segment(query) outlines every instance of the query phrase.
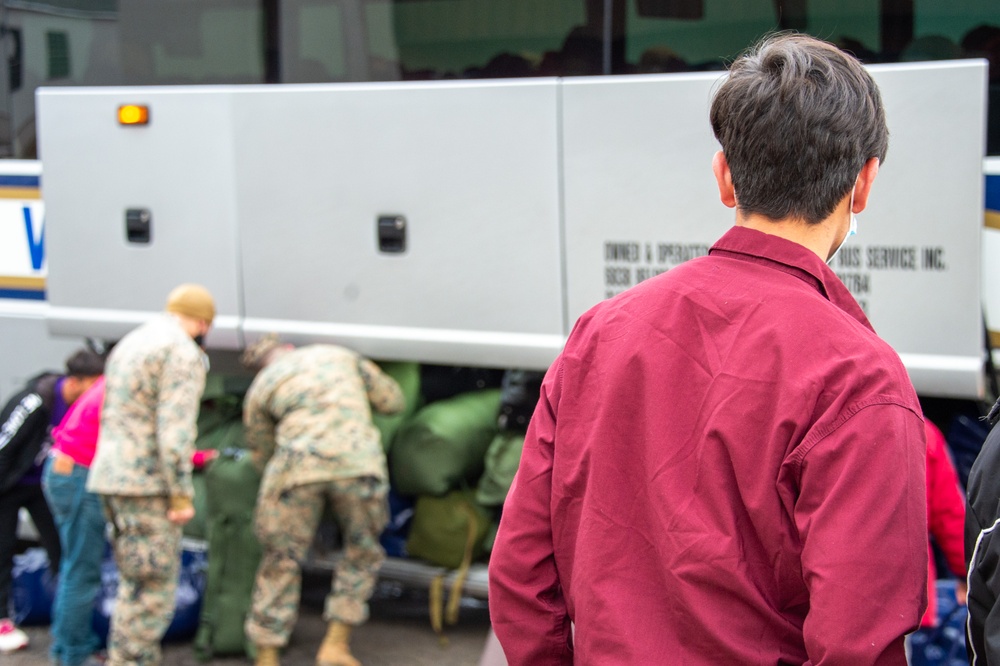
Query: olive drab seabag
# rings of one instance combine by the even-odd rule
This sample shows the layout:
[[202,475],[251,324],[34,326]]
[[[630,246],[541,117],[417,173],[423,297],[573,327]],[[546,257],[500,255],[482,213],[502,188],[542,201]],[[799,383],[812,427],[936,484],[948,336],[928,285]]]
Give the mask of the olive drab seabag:
[[244,621],[250,606],[255,577],[261,554],[261,548],[253,532],[253,517],[261,476],[245,449],[221,449],[217,458],[210,463],[205,472],[206,504],[208,519],[209,562],[206,588],[198,631],[194,643],[195,653],[200,660],[208,660],[217,655],[245,653],[247,644],[244,633]]
[[477,485],[475,499],[482,507],[500,507],[504,502],[518,468],[526,434],[515,432],[498,432],[490,443],[485,456],[483,474]]
[[476,487],[476,502],[485,507],[497,507],[503,504],[518,467],[527,429],[539,399],[544,373],[539,371],[521,370],[505,370],[501,386],[500,406],[497,421],[498,431],[486,450],[483,474]]
[[455,571],[455,578],[445,600],[445,573],[440,573],[430,582],[429,597],[432,627],[443,640],[443,625],[457,623],[462,592],[471,564],[483,555],[485,542],[491,531],[494,512],[476,503],[474,490],[465,488],[452,491],[442,497],[422,496],[417,499],[407,542],[407,550],[409,555]]
[[395,490],[400,494],[412,496],[442,496],[463,484],[475,484],[483,473],[485,453],[497,432],[497,415],[500,403],[500,389],[484,389],[461,394],[426,405],[402,425],[396,433],[389,458],[390,479]]
[[396,433],[406,420],[410,418],[422,405],[420,377],[421,379],[421,365],[414,362],[378,362],[380,369],[398,383],[405,399],[405,407],[402,412],[394,414],[380,414],[373,411],[372,416],[373,423],[380,432],[384,453],[389,453]]

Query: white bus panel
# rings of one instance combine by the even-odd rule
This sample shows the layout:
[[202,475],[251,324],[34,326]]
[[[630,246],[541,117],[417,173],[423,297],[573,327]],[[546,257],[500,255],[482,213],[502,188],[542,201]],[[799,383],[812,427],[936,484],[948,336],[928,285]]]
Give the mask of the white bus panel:
[[[239,280],[236,225],[234,153],[229,91],[222,89],[137,88],[48,88],[38,92],[40,149],[45,170],[43,192],[46,204],[49,320],[53,334],[77,334],[115,340],[162,308],[169,291],[181,281],[206,284],[216,299],[218,316],[207,343],[217,348],[238,348]],[[149,125],[124,127],[116,122],[119,105],[148,104],[151,114]],[[149,217],[148,237],[128,238],[129,210],[136,216],[147,210]]]
[[[734,212],[721,204],[710,166],[716,145],[707,112],[718,73],[657,76],[414,83],[178,88],[56,89],[39,92],[48,210],[50,328],[56,333],[115,338],[160,306],[164,294],[178,281],[202,281],[218,296],[221,316],[208,344],[232,349],[272,329],[297,342],[329,341],[347,344],[372,357],[461,365],[544,368],[553,360],[576,318],[594,303],[706,251],[733,222]],[[868,313],[875,328],[900,354],[920,394],[943,397],[984,397],[982,303],[983,155],[986,66],[982,60],[872,67],[885,99],[892,143],[856,237],[849,240],[832,266]],[[152,123],[139,128],[114,125],[115,108],[128,101],[149,103]],[[125,235],[129,211],[149,211],[152,237],[138,243]]]
[[[867,312],[877,332],[899,352],[919,393],[943,397],[983,396],[984,337],[980,267],[983,218],[983,153],[986,68],[980,60],[934,64],[877,66],[870,68],[882,91],[891,135],[886,163],[882,166],[866,211],[859,215],[859,233],[846,243],[832,266]],[[571,320],[594,303],[707,250],[734,221],[734,212],[721,204],[711,168],[711,157],[718,148],[708,118],[710,99],[719,76],[692,74],[675,76],[572,79],[563,82],[567,297]]]
[[438,363],[545,368],[562,348],[564,330],[559,239],[557,79],[532,81],[275,87],[252,87],[234,97],[234,148],[247,338],[275,329],[294,341],[323,340],[345,344],[377,359],[403,358]]

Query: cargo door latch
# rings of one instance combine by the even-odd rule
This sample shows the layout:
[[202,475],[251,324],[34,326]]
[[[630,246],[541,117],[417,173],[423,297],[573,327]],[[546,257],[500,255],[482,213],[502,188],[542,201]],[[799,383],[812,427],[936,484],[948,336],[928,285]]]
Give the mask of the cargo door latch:
[[140,208],[132,208],[126,210],[125,221],[127,239],[129,243],[146,244],[150,243],[151,239],[151,214],[148,209]]
[[406,251],[407,222],[405,217],[400,215],[389,215],[387,216],[379,216],[377,222],[377,231],[379,251],[385,253],[402,253]]

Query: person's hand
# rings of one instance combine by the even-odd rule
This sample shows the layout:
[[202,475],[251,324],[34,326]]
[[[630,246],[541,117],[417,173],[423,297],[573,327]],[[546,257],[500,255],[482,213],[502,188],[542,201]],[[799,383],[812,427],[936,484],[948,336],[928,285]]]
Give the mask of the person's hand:
[[182,526],[189,522],[195,515],[195,510],[193,506],[180,509],[170,509],[167,513],[167,518],[171,523]]
[[956,595],[957,601],[959,605],[967,605],[968,586],[966,581],[961,580],[956,583]]
[[191,498],[184,496],[174,496],[170,498],[167,514],[167,520],[176,525],[183,526],[195,516],[195,509]]

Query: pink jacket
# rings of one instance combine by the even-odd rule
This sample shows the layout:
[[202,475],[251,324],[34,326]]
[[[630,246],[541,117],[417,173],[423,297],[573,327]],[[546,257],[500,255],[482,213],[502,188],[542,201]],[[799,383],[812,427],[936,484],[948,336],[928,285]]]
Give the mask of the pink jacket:
[[82,466],[90,467],[96,451],[102,405],[104,394],[105,378],[101,376],[77,401],[73,403],[61,422],[53,431],[53,449],[66,455]]
[[[964,554],[965,499],[960,487],[957,473],[948,453],[944,436],[934,424],[925,420],[925,433],[927,444],[927,507],[929,532],[941,549],[953,574],[964,578],[967,572]],[[935,564],[929,543],[928,607],[921,621],[921,627],[933,627],[936,623]]]

